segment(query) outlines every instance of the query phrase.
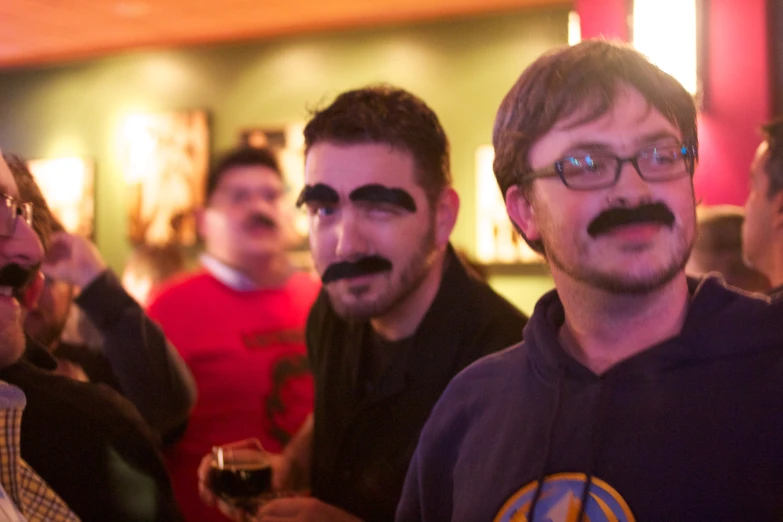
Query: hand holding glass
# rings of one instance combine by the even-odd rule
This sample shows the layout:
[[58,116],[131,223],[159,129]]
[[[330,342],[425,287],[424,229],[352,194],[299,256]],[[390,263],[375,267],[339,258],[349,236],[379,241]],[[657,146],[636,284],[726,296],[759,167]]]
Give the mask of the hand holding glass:
[[266,451],[260,447],[237,447],[233,445],[217,446],[213,448],[210,468],[208,478],[209,487],[216,495],[228,503],[249,511],[254,511],[266,495],[271,494],[272,486],[272,470],[270,458]]

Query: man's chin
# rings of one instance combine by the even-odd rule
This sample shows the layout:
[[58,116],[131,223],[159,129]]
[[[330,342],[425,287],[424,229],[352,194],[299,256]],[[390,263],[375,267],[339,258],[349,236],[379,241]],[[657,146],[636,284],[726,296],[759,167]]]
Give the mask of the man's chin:
[[332,307],[341,319],[348,320],[365,321],[377,316],[382,310],[377,298],[372,300],[369,295],[360,297],[352,295],[345,296],[343,292],[339,292],[332,290],[328,291]]
[[645,273],[614,273],[592,274],[587,277],[588,282],[594,286],[610,293],[625,295],[635,295],[648,294],[664,287],[683,272],[684,268],[679,266],[669,266],[664,269]]

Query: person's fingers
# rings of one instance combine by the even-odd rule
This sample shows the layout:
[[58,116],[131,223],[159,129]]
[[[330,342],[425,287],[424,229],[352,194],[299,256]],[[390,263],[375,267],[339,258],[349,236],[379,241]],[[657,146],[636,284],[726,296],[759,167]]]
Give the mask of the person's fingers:
[[209,473],[211,466],[212,455],[205,455],[200,462],[197,473],[198,479],[198,488],[200,497],[203,502],[208,505],[211,506],[215,505],[217,498],[212,491],[211,486]]
[[228,503],[219,498],[217,498],[216,506],[225,516],[236,522],[250,522],[256,520],[256,516],[238,507]]
[[301,497],[280,497],[272,500],[263,504],[257,512],[258,516],[275,516],[290,517],[298,514],[302,511],[303,503],[309,499]]

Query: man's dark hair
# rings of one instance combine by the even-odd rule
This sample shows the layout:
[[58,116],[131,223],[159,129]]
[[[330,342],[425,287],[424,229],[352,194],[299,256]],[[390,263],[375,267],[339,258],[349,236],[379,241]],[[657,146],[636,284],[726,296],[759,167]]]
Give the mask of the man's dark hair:
[[[555,50],[542,56],[525,70],[501,103],[494,125],[493,142],[495,151],[494,172],[503,196],[512,185],[519,184],[527,197],[530,193],[530,181],[522,182],[522,176],[532,171],[529,161],[529,151],[535,141],[545,135],[560,121],[582,111],[584,116],[573,124],[579,125],[596,120],[611,111],[616,98],[624,87],[631,87],[640,93],[647,102],[680,130],[685,145],[698,147],[695,105],[692,96],[671,76],[654,65],[644,56],[626,44],[614,43],[602,40],[588,40],[573,46]],[[544,252],[543,244],[539,241],[528,241],[529,245],[540,254]]]
[[417,180],[432,204],[444,188],[451,184],[451,177],[448,140],[436,115],[423,100],[404,90],[387,85],[374,85],[341,93],[328,107],[314,112],[304,131],[306,153],[317,143],[328,142],[340,145],[351,145],[367,143],[388,144],[396,149],[410,153],[415,163]]
[[11,172],[18,187],[20,202],[30,202],[33,206],[32,226],[39,238],[45,251],[49,249],[53,217],[46,201],[40,189],[32,175],[24,159],[19,156],[8,153],[3,153],[3,158],[8,165]]
[[765,170],[769,180],[769,190],[767,196],[771,198],[783,189],[783,117],[780,117],[760,127],[763,133],[768,146],[767,153],[767,160]]
[[266,167],[274,171],[282,178],[282,173],[278,161],[274,152],[268,148],[262,148],[243,146],[232,150],[223,155],[211,168],[207,178],[205,197],[205,201],[208,203],[211,196],[216,189],[220,181],[227,171],[233,168],[240,167],[250,167],[255,166]]

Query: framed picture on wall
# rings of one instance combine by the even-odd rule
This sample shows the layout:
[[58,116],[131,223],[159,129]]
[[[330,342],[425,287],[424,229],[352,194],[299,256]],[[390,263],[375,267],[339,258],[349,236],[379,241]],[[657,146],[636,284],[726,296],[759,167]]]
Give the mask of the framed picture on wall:
[[498,186],[493,170],[494,150],[491,145],[484,145],[477,148],[476,155],[476,259],[492,271],[504,270],[514,272],[514,267],[532,267],[536,271],[546,266],[543,257],[531,249],[515,229],[507,214],[503,196]]
[[305,213],[295,208],[295,201],[304,186],[304,122],[294,122],[280,126],[258,127],[242,129],[239,133],[239,141],[240,145],[259,148],[268,147],[274,151],[281,168],[286,186],[286,207],[290,214],[290,223],[291,227],[288,231],[291,235],[291,254],[294,264],[303,268],[311,268],[312,264],[307,237],[308,231],[307,217]]
[[121,140],[121,167],[128,190],[129,200],[128,206],[129,238],[135,244],[192,246],[197,240],[195,210],[202,205],[209,158],[209,137],[206,111],[194,110],[178,112],[135,114],[126,119]]
[[52,213],[63,226],[67,232],[92,238],[94,231],[94,215],[95,211],[94,196],[94,164],[91,159],[83,157],[61,157],[57,158],[31,160],[27,164],[31,172],[42,192]]

